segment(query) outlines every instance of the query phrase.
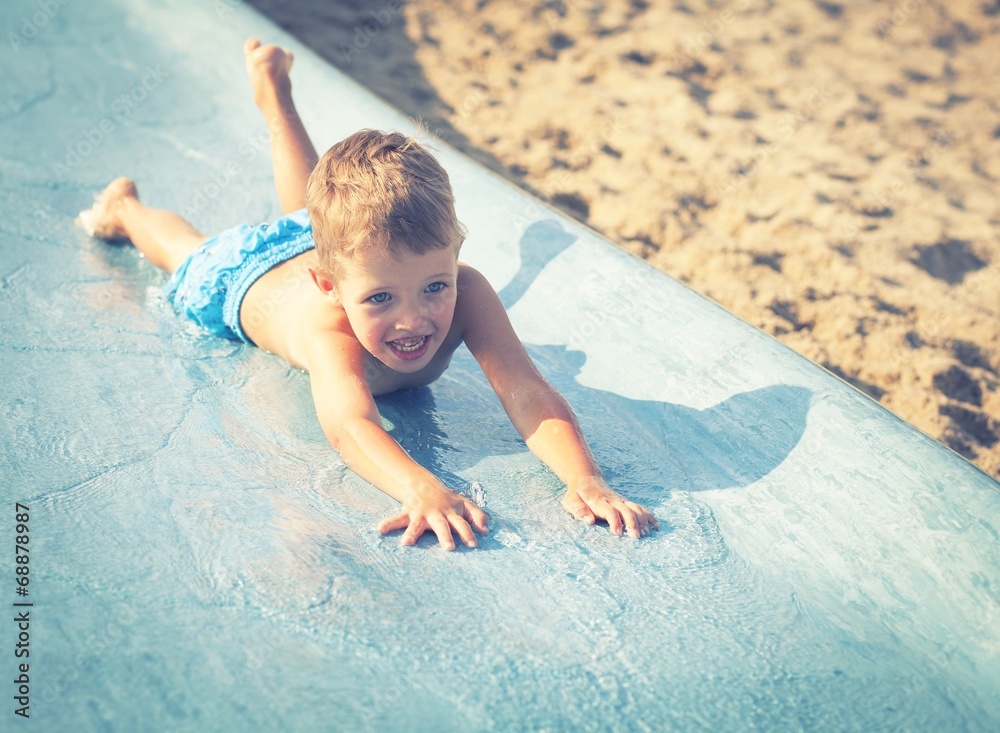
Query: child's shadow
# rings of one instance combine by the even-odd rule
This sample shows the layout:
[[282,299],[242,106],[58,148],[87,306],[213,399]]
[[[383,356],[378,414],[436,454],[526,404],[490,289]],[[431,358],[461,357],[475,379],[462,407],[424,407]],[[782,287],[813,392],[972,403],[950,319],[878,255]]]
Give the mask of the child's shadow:
[[[633,399],[580,384],[576,378],[586,360],[585,353],[554,345],[525,345],[541,371],[573,406],[610,482],[628,481],[630,498],[645,502],[659,498],[664,487],[690,491],[747,486],[765,476],[783,462],[804,433],[811,392],[799,386],[775,385],[742,393],[704,410],[658,401]],[[398,423],[392,433],[414,458],[455,489],[466,483],[452,471],[468,469],[484,456],[525,452],[525,446],[511,430],[486,428],[484,421],[470,420],[466,426],[485,425],[474,435],[448,436],[443,425],[452,419],[436,411],[435,392],[461,410],[466,404],[476,410],[489,409],[489,387],[480,375],[475,392],[454,400],[446,386],[414,390],[379,399],[379,404]],[[543,268],[576,240],[557,221],[549,220],[532,224],[521,238],[521,267],[510,283],[499,292],[507,309],[523,296]],[[468,356],[456,355],[456,366],[461,368]],[[461,385],[469,390],[468,379]]]

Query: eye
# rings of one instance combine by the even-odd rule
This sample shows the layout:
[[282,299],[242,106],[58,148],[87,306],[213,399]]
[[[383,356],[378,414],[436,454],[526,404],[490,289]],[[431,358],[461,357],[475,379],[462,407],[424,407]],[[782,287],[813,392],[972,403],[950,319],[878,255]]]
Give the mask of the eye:
[[434,282],[427,286],[426,291],[432,293],[437,293],[443,290],[446,286],[446,284],[442,282]]
[[377,304],[382,304],[388,301],[390,298],[389,293],[381,292],[371,296],[367,300],[370,302]]

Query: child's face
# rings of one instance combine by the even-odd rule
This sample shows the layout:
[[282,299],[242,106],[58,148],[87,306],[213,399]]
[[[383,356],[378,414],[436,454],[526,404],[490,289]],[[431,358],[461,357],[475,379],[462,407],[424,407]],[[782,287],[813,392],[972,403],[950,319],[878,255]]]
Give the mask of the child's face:
[[364,348],[394,371],[409,373],[417,371],[428,364],[449,333],[456,303],[457,254],[453,248],[431,250],[423,254],[416,254],[403,246],[389,256],[360,255],[351,262],[344,264],[336,286],[338,296],[356,336]]

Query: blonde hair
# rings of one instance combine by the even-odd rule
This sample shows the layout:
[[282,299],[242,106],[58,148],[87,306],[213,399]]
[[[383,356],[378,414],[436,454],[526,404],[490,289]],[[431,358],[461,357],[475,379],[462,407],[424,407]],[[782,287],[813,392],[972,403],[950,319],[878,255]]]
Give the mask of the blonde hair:
[[366,129],[353,134],[330,148],[322,157],[310,175],[307,186],[306,201],[321,269],[334,276],[340,273],[340,266],[364,250],[389,255],[395,247],[403,246],[420,255],[432,249],[455,248],[457,254],[466,234],[455,213],[454,199],[448,175],[438,161],[413,139],[396,132],[387,133]]

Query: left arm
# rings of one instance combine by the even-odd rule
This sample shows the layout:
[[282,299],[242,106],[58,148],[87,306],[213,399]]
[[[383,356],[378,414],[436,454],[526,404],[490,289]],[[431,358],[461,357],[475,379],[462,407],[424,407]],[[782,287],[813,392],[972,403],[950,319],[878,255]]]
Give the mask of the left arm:
[[463,331],[466,344],[478,362],[513,424],[534,454],[554,471],[568,488],[562,502],[563,507],[583,522],[592,523],[598,518],[605,520],[616,534],[620,535],[624,526],[630,536],[636,538],[659,526],[654,516],[643,507],[628,501],[610,489],[586,442],[575,415],[566,401],[540,374],[515,333],[499,298],[482,275],[471,268],[465,268],[466,281],[462,295],[468,305],[462,308],[466,318]]

